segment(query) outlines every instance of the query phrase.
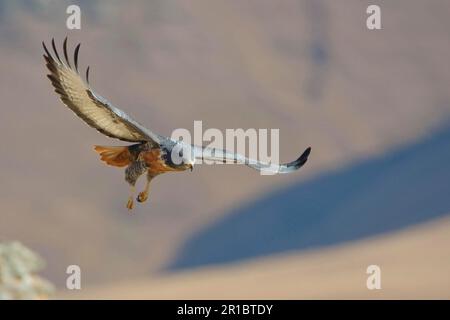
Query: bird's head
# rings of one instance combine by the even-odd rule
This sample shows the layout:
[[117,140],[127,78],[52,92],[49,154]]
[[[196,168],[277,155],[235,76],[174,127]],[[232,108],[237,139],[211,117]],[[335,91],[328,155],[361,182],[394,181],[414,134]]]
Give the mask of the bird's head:
[[195,158],[190,145],[180,143],[176,143],[169,154],[168,164],[175,169],[180,170],[185,170],[189,169],[192,171],[194,167],[195,163]]

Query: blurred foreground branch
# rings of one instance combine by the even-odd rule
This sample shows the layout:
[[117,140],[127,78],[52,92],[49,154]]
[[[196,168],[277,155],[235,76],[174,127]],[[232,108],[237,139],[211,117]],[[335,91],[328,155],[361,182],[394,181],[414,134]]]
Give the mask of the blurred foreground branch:
[[36,275],[37,272],[44,268],[45,263],[42,258],[32,251],[18,242],[0,243],[0,299],[47,299],[54,292],[54,288],[52,284]]

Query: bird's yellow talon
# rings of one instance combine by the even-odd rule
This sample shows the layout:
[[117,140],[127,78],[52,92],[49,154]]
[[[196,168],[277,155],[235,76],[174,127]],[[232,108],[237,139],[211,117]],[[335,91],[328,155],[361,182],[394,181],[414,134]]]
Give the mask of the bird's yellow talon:
[[129,209],[127,210],[132,210],[134,206],[134,201],[132,197],[129,197],[126,207]]
[[146,201],[148,198],[148,193],[146,192],[140,192],[137,198],[137,201],[141,203]]

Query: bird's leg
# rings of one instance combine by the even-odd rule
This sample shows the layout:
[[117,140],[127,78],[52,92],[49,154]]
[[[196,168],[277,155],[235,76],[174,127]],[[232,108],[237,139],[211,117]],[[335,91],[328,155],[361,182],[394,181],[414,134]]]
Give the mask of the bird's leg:
[[147,179],[144,190],[138,194],[137,199],[137,201],[141,203],[146,201],[148,198],[150,184],[151,180],[156,176],[148,171],[147,174]]
[[130,210],[134,208],[134,203],[135,185],[138,179],[147,169],[145,162],[138,158],[138,160],[133,162],[126,168],[125,173],[125,178],[127,182],[131,185],[131,192],[129,197],[127,203],[126,207]]
[[130,187],[130,195],[127,202],[126,206],[128,210],[132,210],[134,206],[134,196],[136,189],[134,185]]

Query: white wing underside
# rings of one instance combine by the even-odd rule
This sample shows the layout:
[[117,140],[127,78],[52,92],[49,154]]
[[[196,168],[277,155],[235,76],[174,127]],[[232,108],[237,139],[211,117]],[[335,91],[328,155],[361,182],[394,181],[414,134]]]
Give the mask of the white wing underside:
[[230,152],[226,150],[215,148],[204,147],[192,145],[192,152],[195,159],[206,160],[209,162],[220,163],[227,163],[242,164],[267,174],[280,174],[289,173],[297,170],[305,164],[312,148],[307,148],[297,160],[284,164],[275,164],[262,162],[255,159],[248,158],[240,154]]

